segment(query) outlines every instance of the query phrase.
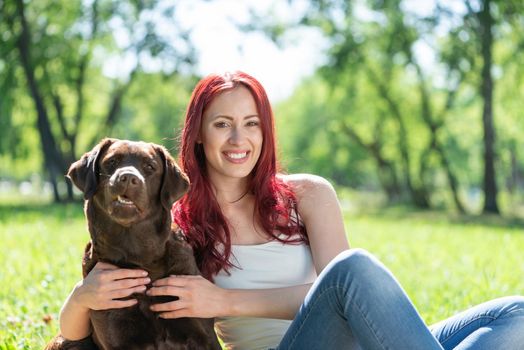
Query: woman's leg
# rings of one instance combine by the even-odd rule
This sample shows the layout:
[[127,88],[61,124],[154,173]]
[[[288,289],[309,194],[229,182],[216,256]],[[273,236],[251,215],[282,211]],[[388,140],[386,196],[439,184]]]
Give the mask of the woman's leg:
[[431,331],[438,339],[445,349],[464,350],[519,350],[524,349],[524,297],[516,296],[512,296],[493,300],[479,305],[438,323],[431,327]]
[[297,315],[279,346],[277,350],[297,350],[364,349],[369,350],[374,349],[433,350],[442,348],[426,326],[398,282],[388,270],[372,255],[361,249],[353,249],[340,254],[326,267],[312,287]]

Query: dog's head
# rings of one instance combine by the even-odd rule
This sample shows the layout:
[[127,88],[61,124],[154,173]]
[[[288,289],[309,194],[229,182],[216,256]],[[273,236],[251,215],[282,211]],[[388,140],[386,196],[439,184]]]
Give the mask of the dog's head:
[[114,139],[104,139],[89,152],[85,154],[69,168],[67,176],[84,194],[85,200],[92,200],[115,221],[124,226],[128,226],[142,220],[158,210],[170,210],[173,203],[177,200],[187,191],[189,182],[186,176],[177,165],[175,161],[164,147],[155,144]]

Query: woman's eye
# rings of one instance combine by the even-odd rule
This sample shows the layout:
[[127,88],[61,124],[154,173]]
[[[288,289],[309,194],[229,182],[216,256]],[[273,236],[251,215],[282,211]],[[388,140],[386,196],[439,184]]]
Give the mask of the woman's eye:
[[218,128],[224,128],[228,126],[229,125],[225,122],[217,122],[213,125]]
[[247,126],[258,126],[259,124],[259,122],[257,121],[251,121],[247,123]]

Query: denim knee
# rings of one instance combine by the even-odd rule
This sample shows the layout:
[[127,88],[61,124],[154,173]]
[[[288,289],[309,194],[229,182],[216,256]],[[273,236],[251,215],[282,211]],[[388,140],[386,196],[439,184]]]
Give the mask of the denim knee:
[[500,317],[513,316],[520,316],[524,317],[524,296],[517,295],[515,296],[509,296],[498,299],[497,300],[504,305],[500,309]]
[[340,253],[327,265],[325,269],[328,274],[337,276],[337,279],[346,277],[350,273],[353,279],[362,279],[360,278],[368,279],[372,278],[374,271],[378,271],[377,261],[372,254],[365,250],[360,248],[353,248]]

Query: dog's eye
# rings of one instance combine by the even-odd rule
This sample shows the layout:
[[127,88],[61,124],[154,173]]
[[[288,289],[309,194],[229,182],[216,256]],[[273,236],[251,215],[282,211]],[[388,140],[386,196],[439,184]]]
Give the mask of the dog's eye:
[[117,165],[117,160],[115,158],[111,158],[107,160],[106,160],[105,164],[108,168],[112,168]]
[[151,172],[152,172],[156,169],[155,168],[152,164],[146,164],[145,166],[145,170]]

